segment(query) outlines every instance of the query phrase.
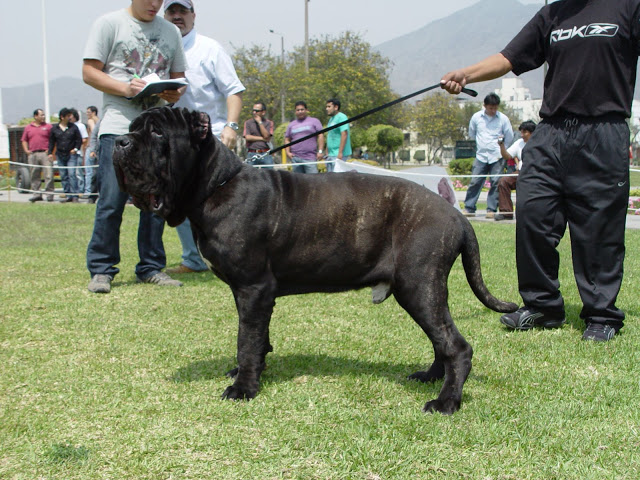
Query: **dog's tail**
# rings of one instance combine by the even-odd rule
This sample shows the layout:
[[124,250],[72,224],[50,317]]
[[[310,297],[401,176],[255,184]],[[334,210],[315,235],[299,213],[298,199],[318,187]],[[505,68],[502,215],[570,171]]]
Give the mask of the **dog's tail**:
[[484,282],[482,275],[481,268],[479,247],[476,235],[469,221],[465,219],[464,223],[464,232],[465,236],[461,250],[463,267],[469,284],[476,297],[487,307],[497,312],[506,313],[515,311],[519,308],[517,304],[500,300],[491,294]]

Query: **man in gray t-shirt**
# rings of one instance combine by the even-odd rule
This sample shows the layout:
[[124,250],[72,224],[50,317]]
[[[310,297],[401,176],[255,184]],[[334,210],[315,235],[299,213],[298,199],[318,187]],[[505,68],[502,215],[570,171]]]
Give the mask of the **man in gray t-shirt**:
[[[92,27],[83,57],[83,78],[86,83],[104,93],[103,115],[99,134],[100,162],[98,174],[100,187],[93,232],[87,251],[87,265],[91,278],[88,288],[93,293],[110,293],[112,279],[120,270],[115,266],[120,262],[119,235],[123,211],[128,198],[127,194],[120,191],[113,167],[112,154],[116,136],[127,133],[131,121],[148,108],[178,101],[185,89],[170,90],[140,99],[133,98],[145,87],[144,77],[156,73],[161,79],[182,78],[187,67],[180,33],[175,26],[156,15],[163,5],[161,0],[131,0],[131,5],[125,9],[107,14],[99,18]],[[148,212],[141,212],[138,230],[138,247],[140,260],[135,269],[137,281],[165,286],[182,286],[180,282],[172,279],[162,271],[167,264],[162,239],[164,220]]]

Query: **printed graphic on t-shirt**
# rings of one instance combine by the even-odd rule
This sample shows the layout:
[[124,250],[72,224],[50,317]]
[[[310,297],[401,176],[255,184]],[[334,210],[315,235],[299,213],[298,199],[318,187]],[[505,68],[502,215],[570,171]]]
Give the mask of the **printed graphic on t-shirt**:
[[310,125],[307,125],[299,127],[295,128],[292,128],[291,131],[292,134],[295,134],[303,132],[308,132],[310,133],[316,131]]
[[[150,38],[143,35],[138,35],[133,39],[125,43],[121,43],[116,46],[115,58],[119,58],[123,59],[123,67],[131,76],[136,75],[141,78],[146,76],[151,73],[155,73],[161,78],[168,78],[170,70],[170,63],[168,58],[163,55],[162,51],[171,51],[170,45],[162,37]],[[160,98],[156,96],[132,99],[133,104],[141,106],[144,110],[152,107],[159,103]]]
[[618,25],[606,23],[593,23],[588,25],[584,25],[579,27],[575,26],[573,28],[563,29],[558,29],[551,32],[550,39],[550,43],[553,43],[571,39],[577,37],[581,38],[592,37],[614,37],[618,31],[619,27]]

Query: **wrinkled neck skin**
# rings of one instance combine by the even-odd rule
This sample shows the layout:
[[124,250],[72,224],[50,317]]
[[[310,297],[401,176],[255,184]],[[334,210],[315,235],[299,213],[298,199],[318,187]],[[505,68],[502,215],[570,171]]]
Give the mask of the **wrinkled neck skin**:
[[[180,205],[185,205],[182,209],[182,215],[190,219],[200,217],[205,205],[206,200],[222,192],[223,187],[234,178],[244,166],[241,160],[215,137],[211,135],[202,142],[196,154],[195,162],[187,162],[193,165],[190,173],[185,179],[184,186],[179,186],[178,191],[183,193],[177,200]],[[199,192],[196,196],[193,192]]]

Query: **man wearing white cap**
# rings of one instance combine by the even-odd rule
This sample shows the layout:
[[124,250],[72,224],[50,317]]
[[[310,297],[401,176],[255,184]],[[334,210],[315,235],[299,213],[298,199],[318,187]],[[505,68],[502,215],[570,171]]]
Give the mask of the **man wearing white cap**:
[[[237,140],[238,121],[242,105],[242,92],[246,89],[238,78],[230,57],[216,40],[198,34],[194,26],[196,14],[192,0],[164,0],[164,18],[178,27],[182,36],[183,46],[189,67],[185,73],[190,85],[175,106],[208,113],[210,119],[212,132],[229,148],[234,148]],[[208,270],[201,258],[194,241],[189,220],[188,219],[176,228],[183,247],[182,262],[178,267],[167,269],[167,273],[189,273]]]

